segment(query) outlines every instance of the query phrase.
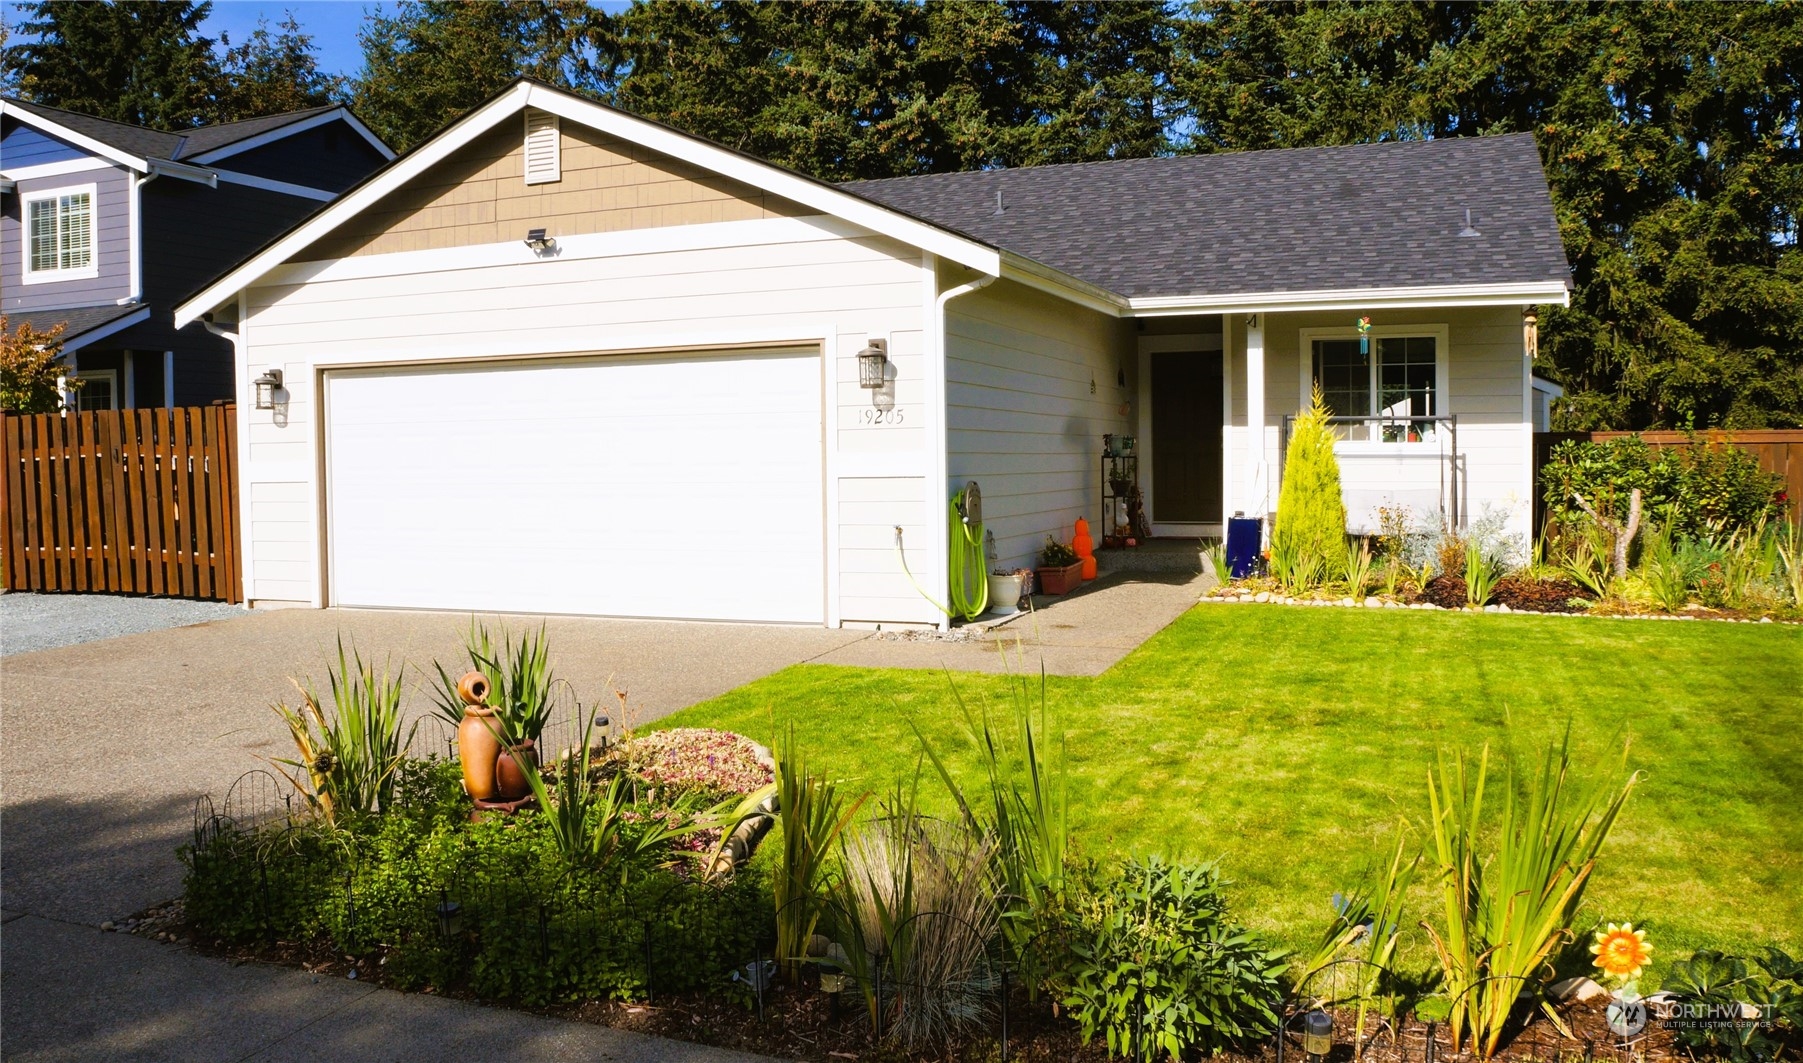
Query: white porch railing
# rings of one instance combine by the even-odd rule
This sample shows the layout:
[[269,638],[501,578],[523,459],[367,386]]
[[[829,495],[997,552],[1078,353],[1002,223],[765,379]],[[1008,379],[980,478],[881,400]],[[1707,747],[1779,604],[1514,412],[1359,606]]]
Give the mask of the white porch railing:
[[[1464,527],[1461,497],[1464,492],[1463,459],[1458,446],[1458,415],[1435,416],[1408,415],[1334,416],[1327,418],[1329,425],[1351,429],[1336,447],[1349,530],[1356,534],[1376,534],[1380,529],[1379,509],[1411,510],[1418,514],[1435,514],[1451,528]],[[1284,416],[1280,436],[1278,486],[1280,491],[1294,415]]]

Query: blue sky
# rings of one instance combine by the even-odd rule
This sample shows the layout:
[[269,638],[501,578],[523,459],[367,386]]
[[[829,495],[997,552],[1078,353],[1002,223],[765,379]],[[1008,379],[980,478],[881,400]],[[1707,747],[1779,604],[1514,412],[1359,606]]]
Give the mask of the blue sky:
[[[214,0],[210,15],[202,24],[204,34],[216,40],[223,32],[235,43],[240,43],[254,31],[260,19],[266,19],[272,28],[279,24],[287,12],[292,12],[305,32],[313,36],[322,70],[331,74],[354,75],[360,72],[363,62],[357,33],[367,13],[382,6],[370,0],[288,0],[284,2],[266,2],[262,0]],[[15,29],[23,18],[15,3],[0,1],[0,14]],[[620,0],[602,0],[599,6],[611,11],[627,6]]]

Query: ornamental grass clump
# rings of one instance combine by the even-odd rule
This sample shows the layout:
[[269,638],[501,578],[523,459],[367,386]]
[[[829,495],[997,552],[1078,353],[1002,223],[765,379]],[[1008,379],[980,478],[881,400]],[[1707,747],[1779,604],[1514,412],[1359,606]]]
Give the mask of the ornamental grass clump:
[[808,771],[791,728],[777,758],[776,791],[782,834],[781,866],[773,882],[777,934],[776,955],[792,982],[796,979],[825,906],[833,852],[846,828],[870,795],[862,793],[848,803],[841,799],[836,782]]
[[1347,517],[1341,489],[1340,472],[1334,450],[1335,438],[1322,394],[1317,387],[1312,396],[1311,405],[1294,420],[1287,449],[1271,547],[1277,576],[1287,589],[1298,590],[1319,580],[1324,573],[1339,570],[1344,564]]
[[1499,822],[1491,825],[1483,815],[1490,754],[1486,744],[1473,777],[1468,775],[1465,755],[1441,756],[1438,771],[1428,774],[1431,826],[1443,913],[1439,924],[1425,923],[1441,966],[1444,990],[1451,1004],[1448,1025],[1454,1053],[1460,1052],[1468,1036],[1478,1058],[1489,1059],[1496,1051],[1513,1006],[1524,992],[1534,997],[1556,1026],[1562,1022],[1543,996],[1555,950],[1572,940],[1571,925],[1593,872],[1602,845],[1639,777],[1631,773],[1619,788],[1596,784],[1579,786],[1573,779],[1568,732],[1562,741],[1548,747],[1539,770],[1519,793],[1511,772]]
[[331,708],[328,712],[311,686],[294,681],[303,698],[298,710],[283,703],[273,707],[288,727],[297,755],[294,759],[275,759],[270,762],[325,823],[336,826],[347,815],[370,815],[388,806],[393,798],[395,777],[418,725],[405,729],[400,702],[405,667],[391,676],[385,667],[381,675],[353,649],[348,656],[342,639],[338,640],[337,665],[327,668]]

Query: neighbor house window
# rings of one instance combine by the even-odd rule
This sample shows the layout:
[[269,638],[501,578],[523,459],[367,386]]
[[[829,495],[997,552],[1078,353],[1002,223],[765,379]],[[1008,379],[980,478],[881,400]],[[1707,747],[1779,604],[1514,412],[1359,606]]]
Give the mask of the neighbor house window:
[[24,282],[31,283],[97,276],[94,217],[95,186],[89,185],[22,195]]
[[117,374],[114,369],[79,371],[73,376],[82,383],[72,394],[74,408],[82,412],[103,410],[110,411],[118,408]]
[[1433,417],[1444,414],[1442,362],[1443,333],[1398,333],[1365,337],[1333,335],[1309,337],[1312,375],[1307,383],[1319,387],[1332,416],[1364,418],[1363,422],[1339,425],[1339,435],[1350,440],[1393,442],[1421,442],[1432,438],[1437,428]]

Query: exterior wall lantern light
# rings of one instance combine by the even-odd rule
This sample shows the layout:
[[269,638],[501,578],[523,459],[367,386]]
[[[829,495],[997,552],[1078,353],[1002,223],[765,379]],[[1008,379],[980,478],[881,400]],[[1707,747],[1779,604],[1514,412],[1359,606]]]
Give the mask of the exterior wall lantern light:
[[888,364],[886,339],[871,339],[857,355],[860,387],[870,390],[881,390],[886,384]]
[[281,389],[283,377],[280,369],[270,368],[253,381],[255,392],[255,408],[259,410],[272,410],[276,407],[275,392]]
[[529,230],[524,243],[536,253],[543,254],[555,248],[556,244],[555,239],[548,236],[546,229],[539,228]]

